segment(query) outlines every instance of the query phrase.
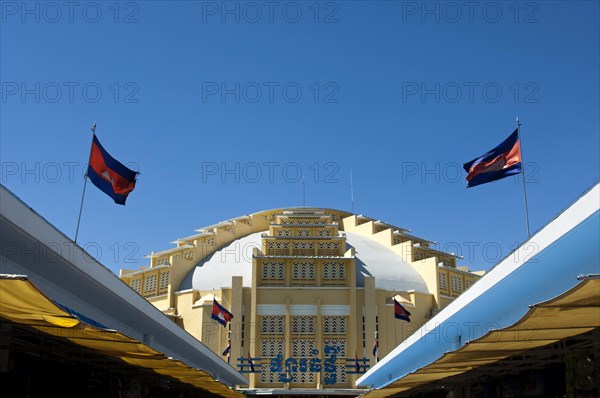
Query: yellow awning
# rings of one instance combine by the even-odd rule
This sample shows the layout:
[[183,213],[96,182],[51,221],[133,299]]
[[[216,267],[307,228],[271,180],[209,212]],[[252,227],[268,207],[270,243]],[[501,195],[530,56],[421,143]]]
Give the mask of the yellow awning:
[[472,370],[480,366],[492,363],[526,351],[537,348],[590,331],[600,326],[600,279],[589,279],[583,281],[572,289],[553,299],[533,306],[518,322],[507,328],[492,331],[454,351],[445,354],[438,360],[380,389],[372,390],[362,396],[372,398],[387,397],[423,385]]
[[0,279],[0,316],[15,323],[29,326],[47,334],[67,339],[80,346],[95,350],[101,354],[120,359],[131,365],[151,370],[159,374],[170,377],[220,396],[225,397],[238,398],[243,396],[214,379],[209,374],[202,370],[195,369],[177,360],[169,359],[162,353],[138,341],[118,332],[94,327],[81,322],[76,318],[58,307],[29,281],[25,278],[16,278],[12,279]]

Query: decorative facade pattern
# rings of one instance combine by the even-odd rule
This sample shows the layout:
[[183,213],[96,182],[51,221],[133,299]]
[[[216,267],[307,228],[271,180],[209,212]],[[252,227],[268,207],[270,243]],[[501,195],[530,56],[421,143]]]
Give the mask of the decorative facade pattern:
[[130,283],[130,287],[139,293],[141,293],[141,282],[142,278],[140,277],[135,278],[131,279]]
[[459,275],[452,275],[450,279],[451,283],[451,288],[452,292],[460,293],[463,290],[462,279]]
[[448,286],[447,280],[447,276],[445,273],[441,272],[439,272],[438,275],[438,284],[439,288],[443,290],[447,290]]
[[333,281],[345,280],[346,276],[345,271],[345,267],[343,262],[324,262],[323,265],[323,271],[322,276],[324,280]]
[[309,335],[307,334],[313,335],[316,329],[315,326],[315,316],[292,316],[292,331],[291,331],[293,335]]
[[157,278],[156,274],[146,275],[144,282],[144,293],[148,292],[152,292],[152,293],[156,290],[157,284]]
[[161,290],[166,289],[168,288],[169,282],[169,278],[170,274],[169,271],[164,271],[160,273],[160,280],[159,287]]
[[315,262],[301,261],[303,262],[292,262],[292,283],[299,283],[311,281],[315,280]]
[[270,358],[275,357],[278,355],[284,355],[284,339],[261,339],[260,346],[260,357]]
[[345,316],[323,316],[323,335],[340,334],[345,334],[347,329],[346,327],[347,321]]
[[285,279],[285,273],[284,262],[280,261],[267,261],[263,262],[261,276],[263,280],[275,280],[280,281]]
[[262,334],[283,334],[285,329],[285,316],[261,316],[261,326],[260,330]]

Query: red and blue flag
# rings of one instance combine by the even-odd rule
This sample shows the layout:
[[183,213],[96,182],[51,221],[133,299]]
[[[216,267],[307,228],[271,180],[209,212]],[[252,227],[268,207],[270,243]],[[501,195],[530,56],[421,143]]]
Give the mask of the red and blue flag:
[[222,356],[226,356],[229,355],[229,354],[231,350],[231,341],[229,338],[228,343],[228,345],[224,350],[222,353]]
[[251,356],[250,355],[249,353],[247,357],[248,360],[251,371],[251,372],[255,372],[255,369],[253,361]]
[[379,348],[378,339],[376,336],[374,341],[373,348],[373,355],[376,359],[377,360],[379,352]]
[[410,317],[411,313],[404,308],[395,298],[394,300],[394,315],[396,319],[406,320],[404,321],[410,322]]
[[87,175],[94,185],[113,199],[115,203],[124,205],[129,194],[134,190],[138,173],[128,168],[111,156],[101,145],[94,133]]
[[518,130],[515,130],[509,137],[496,147],[489,151],[483,155],[464,164],[464,169],[468,174],[466,178],[468,182],[467,187],[472,187],[504,178],[522,172],[522,160]]
[[228,321],[229,322],[233,317],[233,315],[226,309],[217,302],[215,297],[213,301],[213,306],[212,311],[211,318],[217,321],[225,327]]

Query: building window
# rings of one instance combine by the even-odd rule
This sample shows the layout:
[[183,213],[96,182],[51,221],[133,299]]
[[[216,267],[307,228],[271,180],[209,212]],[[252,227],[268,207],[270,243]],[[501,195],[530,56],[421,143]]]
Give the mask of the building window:
[[476,281],[477,280],[468,279],[465,281],[466,289],[467,289],[471,287]]
[[288,242],[269,242],[267,245],[267,254],[270,255],[289,255],[289,246]]
[[323,335],[341,334],[345,334],[347,330],[346,327],[346,316],[323,316]]
[[216,245],[215,244],[215,239],[211,237],[212,238],[207,238],[206,240],[206,244],[210,246]]
[[315,335],[315,316],[292,316],[292,335]]
[[268,262],[263,262],[261,276],[263,281],[283,281],[285,278],[285,271],[284,262],[274,262],[270,261]]
[[312,384],[316,382],[315,376],[316,374],[315,372],[305,371],[307,372],[302,372],[300,371],[300,367],[298,367],[298,369],[296,373],[292,373],[294,376],[294,382],[292,383],[299,383],[304,384],[308,383]]
[[297,230],[297,235],[301,237],[309,237],[311,236],[311,232],[310,229],[301,229]]
[[193,251],[190,250],[183,253],[183,258],[188,261],[192,261],[194,260],[194,256]]
[[343,262],[324,262],[322,271],[323,281],[324,284],[336,284],[336,282],[345,281],[346,276],[345,273],[345,267]]
[[310,242],[294,242],[293,253],[293,255],[307,255],[309,256],[314,255],[314,243]]
[[134,290],[139,293],[141,293],[141,277],[136,278],[130,280],[130,287]]
[[337,372],[337,377],[336,384],[341,384],[347,382],[347,376],[346,365],[347,363],[345,359],[348,356],[346,339],[329,339],[327,338],[323,340],[323,344],[324,348],[329,347],[334,347],[338,350],[336,355],[338,359],[336,362]]
[[302,357],[309,358],[313,355],[313,351],[315,348],[315,339],[293,339],[291,343],[291,357]]
[[318,236],[321,237],[331,237],[332,235],[332,231],[329,229],[319,229],[318,232]]
[[339,350],[336,357],[341,358],[339,357],[345,358],[347,355],[347,344],[345,339],[324,339],[323,342],[323,346],[325,347],[329,346],[331,347],[335,347]]
[[412,248],[413,254],[413,261],[420,261],[424,260],[428,257],[424,250],[416,248],[413,245],[413,250]]
[[284,316],[261,316],[261,334],[284,334]]
[[448,289],[447,282],[447,275],[444,273],[440,272],[439,274],[438,272],[438,285],[441,290],[446,290]]
[[156,294],[157,282],[157,275],[155,274],[150,274],[152,275],[147,275],[144,280],[144,295],[149,295]]
[[339,249],[340,247],[339,242],[320,242],[318,248],[318,254],[321,255],[325,255],[334,256],[339,255]]
[[460,276],[452,275],[451,278],[451,290],[454,292],[458,292],[458,293],[462,292],[463,289],[462,284],[462,279]]
[[158,266],[163,265],[167,265],[169,264],[168,257],[161,257],[157,259],[156,264]]
[[292,232],[288,229],[278,229],[276,232],[276,236],[281,237],[289,237],[291,233]]
[[[262,358],[269,359],[277,356],[278,355],[284,355],[284,339],[261,339],[259,347],[260,347],[260,355]],[[277,372],[271,372],[270,366],[263,366],[261,367],[260,380],[261,383],[276,383],[280,382],[279,378],[281,373]]]
[[169,284],[169,279],[170,273],[171,272],[168,271],[160,273],[160,285],[159,283],[160,290],[167,289]]
[[312,262],[293,262],[292,267],[292,284],[300,285],[307,284],[315,284],[315,264]]
[[274,357],[280,354],[284,354],[284,339],[261,339],[260,344],[260,357]]

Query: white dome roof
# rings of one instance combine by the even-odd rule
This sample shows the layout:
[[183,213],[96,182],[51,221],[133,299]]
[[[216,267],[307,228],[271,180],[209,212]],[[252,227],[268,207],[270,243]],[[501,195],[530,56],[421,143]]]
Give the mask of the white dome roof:
[[[429,292],[425,282],[416,270],[391,249],[368,237],[357,233],[346,232],[348,246],[355,248],[357,275],[357,287],[364,287],[364,276],[374,276],[376,288],[399,291],[414,290],[420,292]],[[263,232],[257,232],[234,241],[202,260],[187,274],[182,283],[179,290],[193,289],[203,291],[231,287],[231,276],[243,276],[243,287],[250,287],[252,278],[252,252],[254,247],[261,248],[261,236]]]

